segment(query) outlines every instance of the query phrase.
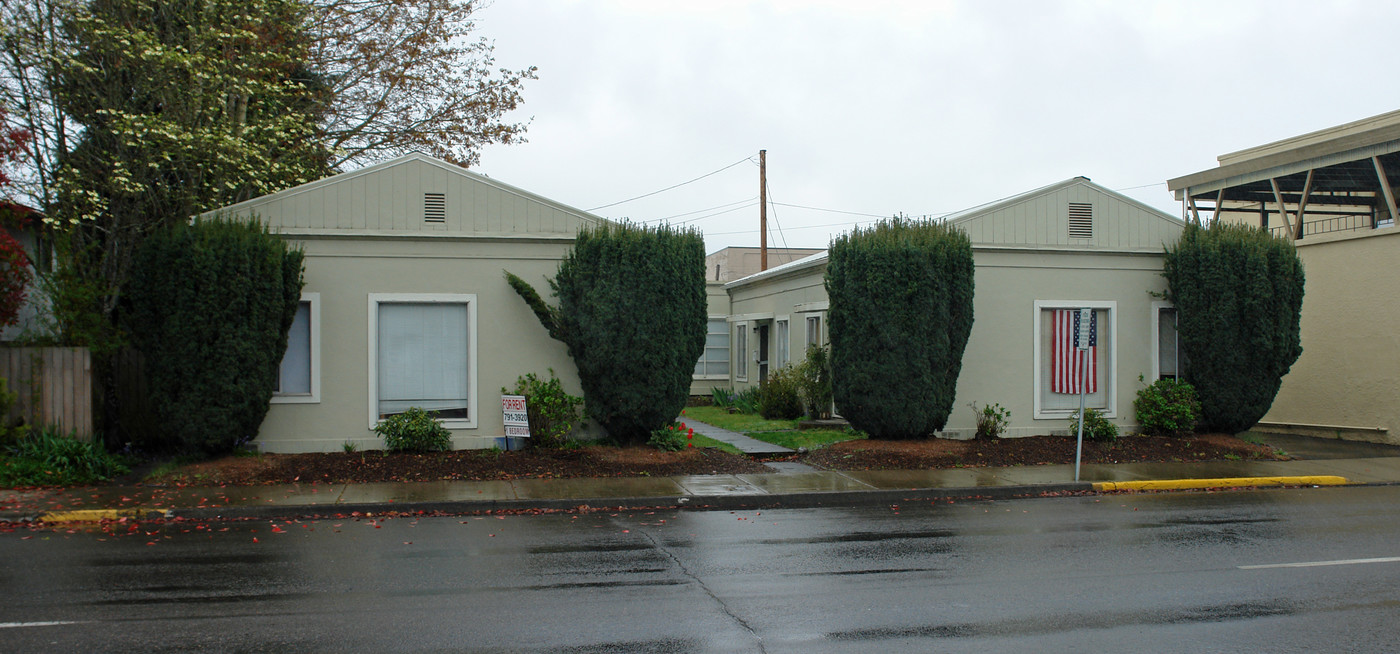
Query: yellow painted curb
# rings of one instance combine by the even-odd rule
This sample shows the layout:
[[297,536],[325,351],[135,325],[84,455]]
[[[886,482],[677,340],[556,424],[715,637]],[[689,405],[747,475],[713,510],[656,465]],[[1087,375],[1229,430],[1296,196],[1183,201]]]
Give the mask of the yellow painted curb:
[[1136,490],[1164,490],[1282,486],[1333,485],[1344,485],[1352,483],[1345,477],[1321,475],[1319,476],[1290,476],[1163,480],[1112,482],[1097,482],[1092,485],[1096,491]]
[[128,509],[92,509],[50,512],[40,515],[37,520],[46,523],[70,523],[97,522],[105,519],[112,520],[123,518],[140,518],[148,515],[154,510],[146,508],[130,508]]

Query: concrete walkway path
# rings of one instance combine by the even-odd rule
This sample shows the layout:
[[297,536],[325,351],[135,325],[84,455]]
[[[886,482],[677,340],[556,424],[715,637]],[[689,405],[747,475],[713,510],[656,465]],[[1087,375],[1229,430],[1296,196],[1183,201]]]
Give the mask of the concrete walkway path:
[[755,455],[776,455],[793,454],[794,450],[751,438],[742,434],[691,419],[681,418],[682,422],[697,433],[712,439],[730,444],[746,454]]

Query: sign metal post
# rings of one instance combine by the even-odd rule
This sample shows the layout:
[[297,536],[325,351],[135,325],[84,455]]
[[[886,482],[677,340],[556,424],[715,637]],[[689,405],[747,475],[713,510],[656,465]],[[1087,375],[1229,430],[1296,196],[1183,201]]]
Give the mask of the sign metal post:
[[1075,482],[1079,481],[1082,455],[1082,447],[1085,418],[1085,394],[1087,387],[1087,361],[1089,348],[1096,346],[1096,339],[1095,318],[1093,309],[1081,308],[1075,316],[1074,345],[1079,356],[1079,373],[1078,380],[1080,400],[1078,418],[1078,430],[1075,463]]

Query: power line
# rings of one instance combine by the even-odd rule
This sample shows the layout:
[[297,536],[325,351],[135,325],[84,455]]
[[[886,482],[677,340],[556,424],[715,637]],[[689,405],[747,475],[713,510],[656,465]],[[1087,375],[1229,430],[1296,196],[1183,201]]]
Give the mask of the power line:
[[643,221],[643,223],[658,222],[680,217],[719,209],[742,203],[753,202],[756,198],[752,197],[747,199],[727,203],[708,208],[680,213],[669,216]]
[[675,224],[688,224],[712,217],[750,208],[758,205],[757,201],[751,201],[746,204],[710,214],[679,222]]
[[771,202],[771,204],[788,207],[843,214],[874,217],[875,218],[886,218],[890,216],[880,214],[873,214],[816,207],[784,203]]
[[655,195],[670,190],[698,181],[738,165],[746,161],[750,161],[752,159],[747,157],[729,165],[687,181],[677,184],[655,191],[620,201],[585,210],[591,212],[601,209],[619,205]]
[[[790,228],[791,231],[830,227],[845,227],[858,225],[875,222],[877,219],[866,220],[841,223],[835,223],[819,225],[812,225]],[[707,236],[743,234],[752,233],[757,230],[748,229],[750,230],[743,230],[723,232],[705,232]]]
[[1164,185],[1166,182],[1159,182],[1155,183],[1123,188],[1113,189],[1116,192],[1120,192],[1128,190],[1132,190],[1151,187]]
[[773,199],[773,195],[770,187],[765,178],[764,185],[770,204],[774,204],[773,211],[773,220],[779,236],[782,240],[784,249],[788,247],[785,236],[785,234],[778,220],[776,207],[777,203]]

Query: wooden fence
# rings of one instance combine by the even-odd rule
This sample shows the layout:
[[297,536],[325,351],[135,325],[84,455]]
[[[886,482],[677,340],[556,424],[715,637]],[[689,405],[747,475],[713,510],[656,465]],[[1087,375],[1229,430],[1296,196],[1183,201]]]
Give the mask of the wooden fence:
[[55,426],[66,433],[75,431],[80,439],[90,440],[94,432],[93,395],[93,375],[90,354],[86,348],[66,347],[2,347],[0,351],[0,376],[7,380],[10,391],[19,395],[7,419],[21,418],[28,425]]

